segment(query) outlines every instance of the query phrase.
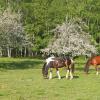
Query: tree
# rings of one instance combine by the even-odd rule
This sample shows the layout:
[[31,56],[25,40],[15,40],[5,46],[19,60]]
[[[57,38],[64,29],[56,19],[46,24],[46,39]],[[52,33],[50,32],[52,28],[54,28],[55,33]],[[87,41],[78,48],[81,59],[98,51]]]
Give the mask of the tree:
[[7,49],[8,58],[9,57],[11,57],[11,52],[13,48],[20,47],[22,48],[24,46],[30,45],[30,41],[29,41],[27,36],[24,31],[24,29],[21,22],[21,14],[19,13],[12,12],[12,11],[9,6],[6,10],[3,11],[5,12],[1,12],[0,17],[0,44],[1,42],[0,47]]
[[35,37],[34,42],[34,46],[32,49],[34,52],[35,55],[35,52],[40,51],[40,49],[45,48],[48,44],[48,40],[52,39],[53,34],[50,33],[50,30],[54,29],[57,25],[63,23],[65,19],[65,16],[68,16],[69,19],[74,18],[80,18],[88,25],[89,29],[88,31],[98,44],[98,46],[96,46],[100,52],[100,46],[99,48],[100,43],[98,42],[99,38],[100,28],[100,13],[99,15],[100,9],[100,5],[99,7],[100,1],[98,0],[0,0],[0,10],[6,9],[9,3],[11,9],[16,12],[19,10],[20,10],[23,15],[21,23],[22,22],[25,29],[25,31],[28,35],[30,41],[31,37]]
[[61,25],[59,25],[53,30],[55,38],[54,36],[54,38],[49,44],[47,48],[46,48],[41,51],[52,53],[65,54],[72,53],[73,56],[80,55],[89,55],[92,51],[92,53],[96,53],[96,51],[95,46],[92,45],[90,39],[91,39],[91,35],[88,34],[90,33],[85,32],[86,26],[87,28],[86,24],[79,19],[77,20],[66,20],[66,22],[65,22]]

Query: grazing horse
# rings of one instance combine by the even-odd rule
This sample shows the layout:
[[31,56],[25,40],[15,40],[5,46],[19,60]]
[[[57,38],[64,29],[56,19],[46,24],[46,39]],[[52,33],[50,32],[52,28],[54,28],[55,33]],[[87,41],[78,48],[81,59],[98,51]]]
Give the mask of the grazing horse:
[[67,71],[66,78],[68,78],[70,74],[70,79],[73,79],[73,74],[72,74],[74,71],[74,63],[72,59],[68,58],[51,58],[49,62],[47,64],[47,62],[43,65],[42,72],[44,77],[47,78],[49,68],[50,70],[49,80],[50,79],[52,79],[52,68],[55,68],[57,72],[58,78],[59,79],[61,79],[61,77],[59,73],[59,70],[57,69],[64,67],[66,67]]
[[94,56],[89,59],[88,60],[85,65],[84,70],[88,75],[89,67],[91,65],[93,65],[95,67],[96,71],[96,75],[98,75],[98,73],[99,67],[98,67],[100,64],[100,56]]

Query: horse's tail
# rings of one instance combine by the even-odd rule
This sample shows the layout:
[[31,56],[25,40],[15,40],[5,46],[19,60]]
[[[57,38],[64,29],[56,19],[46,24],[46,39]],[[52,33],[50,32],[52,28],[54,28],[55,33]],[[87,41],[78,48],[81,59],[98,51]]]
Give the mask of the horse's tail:
[[84,67],[84,71],[87,75],[89,70],[90,59],[86,62],[86,63]]

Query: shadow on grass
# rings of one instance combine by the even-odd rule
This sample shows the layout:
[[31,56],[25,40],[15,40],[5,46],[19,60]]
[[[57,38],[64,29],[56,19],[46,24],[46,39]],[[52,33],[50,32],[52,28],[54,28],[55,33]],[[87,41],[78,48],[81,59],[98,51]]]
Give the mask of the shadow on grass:
[[[73,76],[74,80],[75,79],[79,78],[79,76]],[[61,79],[66,78],[65,76],[61,76]],[[58,76],[54,76],[53,79],[58,78]]]
[[[74,80],[75,79],[79,78],[79,76],[73,76]],[[61,77],[62,79],[67,77],[64,76]],[[69,76],[69,78],[70,78],[70,77]]]
[[11,70],[16,69],[27,69],[31,68],[38,69],[42,67],[43,65],[43,61],[36,61],[24,60],[26,61],[22,61],[12,62],[14,61],[10,62],[0,62],[0,69],[7,69]]

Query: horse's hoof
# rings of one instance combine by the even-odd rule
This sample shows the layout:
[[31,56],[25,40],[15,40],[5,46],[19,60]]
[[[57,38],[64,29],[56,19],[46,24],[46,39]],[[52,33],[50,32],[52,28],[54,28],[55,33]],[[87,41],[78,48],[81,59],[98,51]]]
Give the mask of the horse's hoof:
[[74,78],[72,77],[69,79],[72,80]]
[[51,80],[53,78],[51,77],[48,79]]
[[97,71],[96,75],[98,76],[99,74]]
[[69,77],[66,77],[67,80]]
[[69,79],[69,76],[66,76],[66,79]]
[[57,78],[60,80],[62,78]]

